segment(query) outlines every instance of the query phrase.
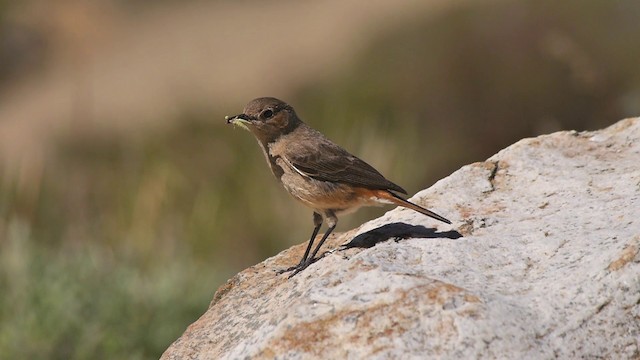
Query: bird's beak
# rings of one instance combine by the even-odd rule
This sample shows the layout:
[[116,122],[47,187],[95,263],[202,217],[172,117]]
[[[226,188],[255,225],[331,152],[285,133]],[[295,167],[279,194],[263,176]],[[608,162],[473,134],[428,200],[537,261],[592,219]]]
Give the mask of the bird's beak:
[[225,116],[225,121],[226,119],[227,124],[232,124],[240,127],[246,130],[250,130],[249,129],[246,125],[251,123],[251,122],[248,116],[244,114],[238,114],[240,115],[230,116]]

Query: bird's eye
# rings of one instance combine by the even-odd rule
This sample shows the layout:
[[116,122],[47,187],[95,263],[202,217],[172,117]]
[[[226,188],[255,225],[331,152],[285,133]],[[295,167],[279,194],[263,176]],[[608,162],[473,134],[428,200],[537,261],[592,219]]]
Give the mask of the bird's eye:
[[274,114],[273,110],[269,109],[263,111],[262,116],[264,119],[270,119]]

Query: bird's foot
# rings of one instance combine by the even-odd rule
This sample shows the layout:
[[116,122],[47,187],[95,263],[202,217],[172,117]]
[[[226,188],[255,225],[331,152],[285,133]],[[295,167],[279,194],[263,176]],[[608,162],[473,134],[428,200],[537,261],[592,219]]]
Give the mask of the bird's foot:
[[289,267],[289,268],[279,270],[275,273],[278,275],[282,275],[281,274],[289,272],[294,270],[300,265],[298,264],[299,265]]
[[299,264],[288,277],[288,279],[290,279],[297,274],[308,267],[313,261],[312,261],[309,260],[302,264]]
[[311,264],[316,261],[310,259],[305,260],[307,261],[303,261],[296,265],[288,268],[277,271],[277,274],[280,275],[284,273],[291,272],[292,272],[288,277],[289,279],[308,267]]

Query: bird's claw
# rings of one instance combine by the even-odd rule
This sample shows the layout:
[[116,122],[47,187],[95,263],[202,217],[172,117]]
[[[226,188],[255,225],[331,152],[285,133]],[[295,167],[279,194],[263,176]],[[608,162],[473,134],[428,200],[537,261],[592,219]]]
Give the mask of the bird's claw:
[[306,260],[308,261],[301,262],[298,264],[294,266],[292,266],[286,269],[278,270],[277,273],[279,275],[284,274],[282,273],[293,272],[288,276],[288,280],[289,279],[308,267],[313,261],[312,261]]

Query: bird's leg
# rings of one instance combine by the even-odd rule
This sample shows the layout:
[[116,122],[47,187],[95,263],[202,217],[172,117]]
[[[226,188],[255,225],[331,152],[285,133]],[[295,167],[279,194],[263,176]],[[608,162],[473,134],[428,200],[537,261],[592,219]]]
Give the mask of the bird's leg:
[[[312,247],[312,245],[316,237],[323,222],[323,217],[315,211],[313,214],[313,219],[315,227],[312,234],[307,247],[303,256],[298,266],[300,266],[305,263],[306,260]],[[315,251],[314,254],[315,256]]]
[[318,213],[314,211],[313,217],[314,224],[315,226],[302,259],[300,261],[297,265],[290,267],[284,270],[279,270],[278,274],[295,270],[298,268],[303,266],[309,254],[315,239],[323,222],[323,217]]
[[[288,277],[291,278],[314,262],[315,257],[321,247],[332,232],[335,228],[337,224],[337,217],[333,211],[327,211],[325,214],[329,226],[327,230],[313,252],[310,257],[303,259],[304,262],[295,267],[294,272]],[[310,243],[307,251],[311,247],[311,243]]]

